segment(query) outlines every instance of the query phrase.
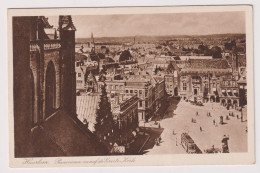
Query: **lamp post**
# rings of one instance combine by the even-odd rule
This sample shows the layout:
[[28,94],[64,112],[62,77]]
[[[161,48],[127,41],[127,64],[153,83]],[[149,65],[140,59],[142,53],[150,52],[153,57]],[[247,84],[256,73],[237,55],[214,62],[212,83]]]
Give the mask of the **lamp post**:
[[241,107],[241,122],[243,122],[243,113],[242,108],[244,107]]

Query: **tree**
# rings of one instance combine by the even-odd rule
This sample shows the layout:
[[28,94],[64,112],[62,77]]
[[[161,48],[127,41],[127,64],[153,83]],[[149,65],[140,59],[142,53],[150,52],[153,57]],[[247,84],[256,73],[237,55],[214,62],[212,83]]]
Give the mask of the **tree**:
[[237,41],[233,40],[229,43],[226,43],[224,44],[225,50],[232,50],[232,48],[236,47],[236,42]]
[[98,53],[97,55],[99,58],[100,59],[105,59],[105,55],[102,53]]
[[103,140],[105,135],[106,137],[107,135],[107,134],[112,132],[114,124],[113,117],[111,110],[111,106],[108,100],[106,89],[106,85],[105,84],[101,86],[101,94],[100,99],[99,106],[96,113],[96,119],[95,130],[95,134],[98,138]]
[[133,57],[132,56],[129,50],[125,50],[120,54],[119,61],[124,61],[129,60]]
[[221,48],[217,46],[213,47],[211,49],[212,54],[212,58],[222,58],[222,53],[221,55],[222,51]]

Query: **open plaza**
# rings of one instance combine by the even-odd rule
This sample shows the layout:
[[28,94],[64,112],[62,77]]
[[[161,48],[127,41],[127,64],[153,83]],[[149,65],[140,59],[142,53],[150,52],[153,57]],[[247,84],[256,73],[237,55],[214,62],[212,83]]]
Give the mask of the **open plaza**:
[[[247,121],[241,121],[241,112],[233,109],[229,110],[222,106],[218,103],[206,103],[202,106],[193,105],[189,102],[182,100],[177,104],[177,108],[173,112],[173,117],[169,118],[163,119],[159,122],[161,128],[165,130],[161,133],[162,142],[158,145],[154,145],[154,147],[146,151],[146,154],[185,154],[186,152],[181,143],[181,133],[188,133],[200,150],[205,154],[205,150],[211,149],[213,147],[222,150],[222,140],[224,135],[229,137],[228,143],[229,151],[230,153],[239,152],[247,152]],[[146,128],[152,127],[155,128],[159,128],[154,121],[145,124]],[[221,116],[223,116],[223,124],[219,123],[221,122]]]

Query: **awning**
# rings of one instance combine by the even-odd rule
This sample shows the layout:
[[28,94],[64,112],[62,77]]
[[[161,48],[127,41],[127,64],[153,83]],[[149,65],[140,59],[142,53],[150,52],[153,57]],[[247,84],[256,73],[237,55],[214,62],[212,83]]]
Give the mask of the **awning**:
[[226,91],[227,90],[222,90],[222,93],[225,93]]
[[233,90],[233,93],[237,93],[237,90]]
[[230,91],[232,90],[227,90],[228,93],[232,92]]

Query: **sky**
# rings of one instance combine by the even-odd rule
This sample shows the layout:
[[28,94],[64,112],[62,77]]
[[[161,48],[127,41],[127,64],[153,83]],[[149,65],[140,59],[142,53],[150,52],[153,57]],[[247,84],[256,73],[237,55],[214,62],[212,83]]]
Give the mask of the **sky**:
[[[206,13],[182,13],[160,14],[138,14],[116,15],[98,15],[72,16],[73,22],[77,30],[76,33],[76,38],[89,38],[92,32],[95,37],[118,37],[127,36],[150,35],[154,35],[158,36],[163,35],[203,35],[214,34],[237,33],[245,33],[245,12],[208,12]],[[51,25],[58,26],[58,16],[47,16]]]

